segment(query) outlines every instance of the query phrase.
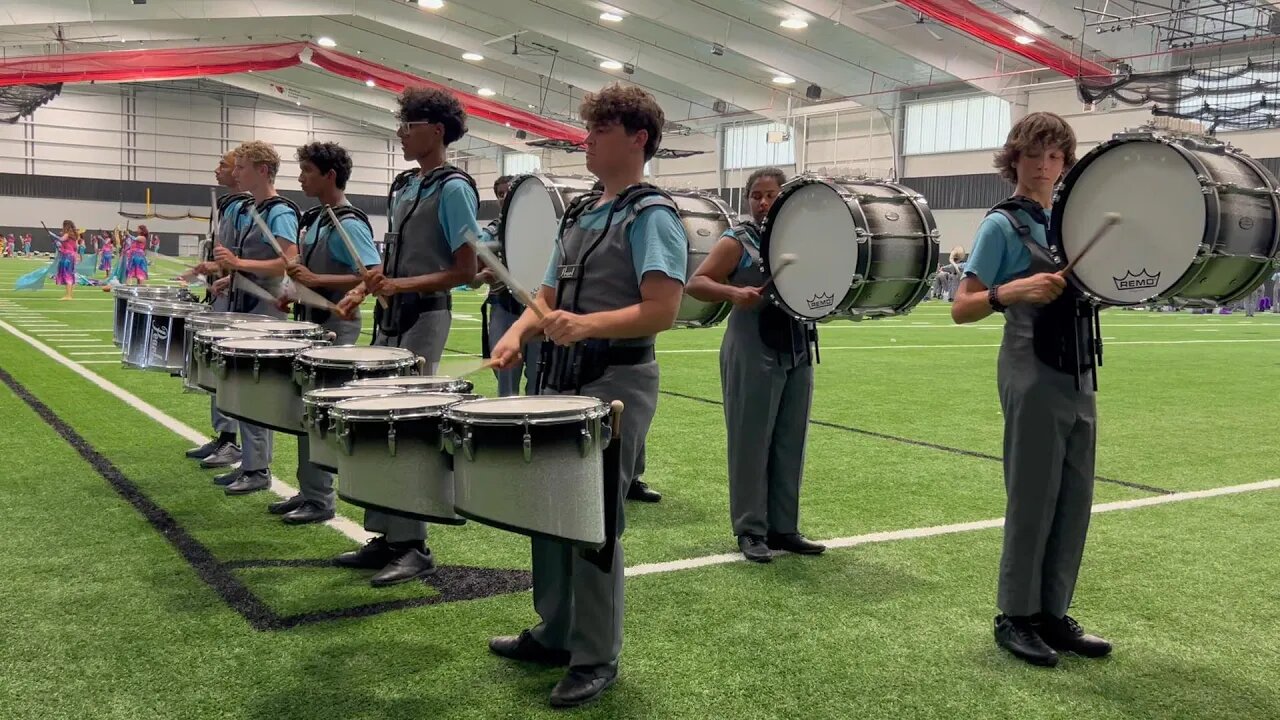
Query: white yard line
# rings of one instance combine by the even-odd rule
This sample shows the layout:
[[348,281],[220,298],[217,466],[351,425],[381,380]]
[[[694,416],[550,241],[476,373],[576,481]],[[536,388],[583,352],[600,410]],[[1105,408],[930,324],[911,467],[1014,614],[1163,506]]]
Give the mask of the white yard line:
[[[851,350],[963,349],[986,348],[999,348],[1001,344],[915,344],[902,343],[898,344],[859,346],[819,346],[819,352]],[[1232,344],[1275,343],[1280,342],[1280,338],[1262,338],[1258,339],[1225,339],[1146,341],[1109,341],[1106,346],[1123,345],[1134,345],[1138,346],[1153,345],[1216,344]],[[700,348],[698,349],[678,349],[656,350],[656,354],[687,354],[718,353],[720,348]]]
[[118,350],[111,350],[109,351],[91,351],[73,352],[67,353],[71,356],[85,356],[120,355],[122,351]]

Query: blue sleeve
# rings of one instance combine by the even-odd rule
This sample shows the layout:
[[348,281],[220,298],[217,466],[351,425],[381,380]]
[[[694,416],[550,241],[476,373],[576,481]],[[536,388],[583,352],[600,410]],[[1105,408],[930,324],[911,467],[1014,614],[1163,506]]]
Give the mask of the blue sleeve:
[[489,231],[488,226],[480,230],[478,234],[478,240],[481,242],[491,242],[495,239]]
[[354,245],[361,262],[359,268],[352,262],[345,243],[337,232],[329,228],[328,246],[333,259],[357,272],[362,268],[380,264],[381,260],[373,243],[372,234],[369,228],[362,222],[356,218],[345,218],[341,220],[343,228]]
[[734,241],[740,248],[740,256],[737,268],[742,269],[748,268],[753,264],[750,255],[746,252],[745,248],[741,248],[742,244],[735,232],[731,229],[724,232],[720,237],[720,239],[728,238]]
[[560,247],[558,243],[553,248],[553,252],[549,261],[547,269],[542,284],[553,289],[556,288],[558,279],[558,268],[560,264]]
[[640,213],[630,227],[628,239],[638,282],[642,281],[644,274],[651,271],[658,271],[683,284],[686,280],[688,257],[688,241],[684,227],[674,211],[666,207],[657,207]]
[[466,243],[464,233],[468,228],[479,238],[480,232],[476,217],[478,206],[478,198],[467,182],[460,178],[454,178],[446,181],[440,191],[441,195],[439,206],[439,221],[450,250],[454,253]]
[[299,219],[297,215],[289,206],[281,204],[271,208],[265,221],[275,237],[296,244],[298,239]]
[[984,218],[977,231],[972,251],[966,263],[964,271],[966,275],[972,275],[989,288],[1003,280],[1010,269],[1004,267],[1007,250],[1013,230],[1007,219],[1001,215],[993,214]]

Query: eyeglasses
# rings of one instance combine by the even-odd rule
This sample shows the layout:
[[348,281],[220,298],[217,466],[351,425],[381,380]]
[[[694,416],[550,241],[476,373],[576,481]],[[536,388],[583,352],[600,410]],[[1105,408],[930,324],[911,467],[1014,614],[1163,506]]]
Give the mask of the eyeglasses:
[[398,132],[407,132],[411,130],[412,126],[419,125],[424,125],[439,124],[439,121],[422,120],[418,121],[403,121],[398,124]]

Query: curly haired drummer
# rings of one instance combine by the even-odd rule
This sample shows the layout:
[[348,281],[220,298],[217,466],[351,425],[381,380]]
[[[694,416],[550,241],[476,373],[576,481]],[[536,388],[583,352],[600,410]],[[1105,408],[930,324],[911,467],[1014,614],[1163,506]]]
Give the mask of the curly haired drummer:
[[810,326],[793,319],[760,297],[766,280],[760,268],[760,228],[787,178],[779,168],[762,168],[750,174],[746,188],[752,220],[725,232],[688,284],[687,294],[707,302],[730,302],[734,305],[720,349],[720,369],[728,445],[728,467],[731,521],[740,550],[748,561],[768,563],[774,549],[802,554],[821,554],[826,546],[810,541],[798,532],[799,496],[813,386]]
[[1080,347],[1094,336],[1082,332],[1077,293],[1065,283],[1048,251],[1047,228],[1054,186],[1075,162],[1076,138],[1067,121],[1052,113],[1036,112],[1015,123],[1003,148],[995,155],[995,165],[1005,179],[1016,184],[1015,196],[993,208],[980,226],[951,314],[956,323],[976,322],[997,311],[1005,314],[1004,336],[998,359],[998,388],[1004,416],[1004,470],[1007,500],[997,602],[1002,613],[995,618],[995,641],[1016,656],[1034,665],[1055,666],[1062,651],[1095,658],[1108,655],[1112,645],[1085,632],[1067,613],[1072,600],[1089,525],[1094,482],[1096,410],[1093,374],[1092,349]]
[[[654,353],[655,335],[671,327],[677,317],[686,273],[688,241],[672,198],[654,186],[642,184],[644,164],[658,151],[665,115],[652,96],[637,87],[612,86],[586,96],[579,111],[588,126],[586,160],[588,169],[605,183],[603,191],[584,194],[568,208],[537,301],[549,310],[541,321],[532,309],[526,311],[493,349],[492,356],[505,368],[519,363],[524,342],[541,332],[547,336],[540,375],[543,394],[576,394],[625,403],[616,476],[610,484],[618,490],[605,504],[616,513],[618,537],[623,530],[623,494],[634,472],[639,447],[656,411],[659,373]],[[596,699],[615,682],[622,641],[623,599],[623,551],[617,536],[596,561],[557,541],[535,538],[532,542],[534,604],[542,622],[517,636],[493,638],[489,646],[493,653],[512,659],[569,668],[549,697],[553,707],[573,707]]]

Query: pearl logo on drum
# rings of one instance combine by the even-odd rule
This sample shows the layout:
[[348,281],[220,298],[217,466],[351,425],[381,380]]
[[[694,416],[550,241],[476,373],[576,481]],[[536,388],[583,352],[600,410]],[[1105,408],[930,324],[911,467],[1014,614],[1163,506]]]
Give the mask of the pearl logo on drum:
[[820,293],[806,300],[810,310],[817,310],[822,308],[833,307],[835,299],[834,294],[822,294]]
[[1126,291],[1143,290],[1152,289],[1158,286],[1161,273],[1150,275],[1145,268],[1141,272],[1136,274],[1131,271],[1127,270],[1125,276],[1121,278],[1113,278],[1117,290]]

